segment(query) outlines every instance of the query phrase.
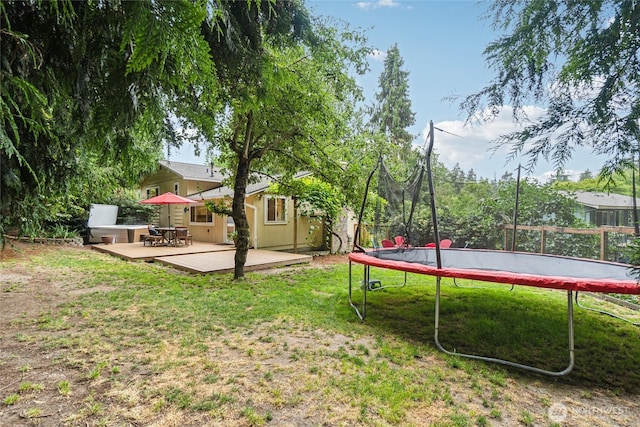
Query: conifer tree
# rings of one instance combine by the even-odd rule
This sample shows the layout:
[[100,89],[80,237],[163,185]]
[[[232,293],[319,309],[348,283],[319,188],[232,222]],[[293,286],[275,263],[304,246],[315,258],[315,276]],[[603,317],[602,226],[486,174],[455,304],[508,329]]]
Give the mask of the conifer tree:
[[407,129],[415,123],[415,114],[412,110],[411,101],[409,97],[409,87],[408,80],[409,72],[403,69],[404,63],[396,43],[387,51],[384,63],[384,69],[379,78],[379,91],[375,96],[377,103],[370,110],[370,123],[374,132],[382,133],[394,149],[399,150],[402,157],[406,159],[411,147],[411,143],[414,137]]
[[[635,0],[579,1],[539,1],[501,0],[491,3],[490,10],[493,24],[503,35],[489,45],[484,52],[488,64],[496,73],[495,78],[480,91],[465,98],[459,107],[472,119],[479,116],[484,119],[494,117],[507,105],[512,106],[514,118],[526,125],[521,130],[505,135],[497,140],[498,145],[510,145],[513,155],[523,153],[531,158],[528,167],[532,168],[540,157],[553,162],[557,168],[562,168],[578,146],[592,147],[594,153],[606,155],[608,159],[604,166],[606,176],[621,171],[632,164],[640,136],[640,18],[640,2]],[[532,103],[546,106],[547,113],[539,120],[529,122],[524,107]]]

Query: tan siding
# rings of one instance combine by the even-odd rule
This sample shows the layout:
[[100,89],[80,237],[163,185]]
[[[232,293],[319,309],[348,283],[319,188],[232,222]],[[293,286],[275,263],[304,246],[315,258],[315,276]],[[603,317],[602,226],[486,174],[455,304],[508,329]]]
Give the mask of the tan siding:
[[221,184],[212,182],[200,181],[185,181],[186,188],[180,191],[184,191],[184,196],[188,196],[200,193],[201,192],[207,191],[211,189],[217,188],[221,186]]
[[[179,188],[178,195],[186,196],[188,184],[181,177],[164,167],[160,167],[158,171],[155,175],[146,178],[140,185],[142,199],[146,197],[146,189],[152,187],[159,187],[159,195],[168,192],[174,192],[176,182]],[[184,214],[184,208],[188,205],[162,205],[157,208],[157,213],[153,220],[157,225],[164,226],[183,226],[188,224],[188,214]],[[169,221],[169,214],[170,216],[170,224]]]
[[143,198],[145,196],[144,192],[147,187],[151,187],[160,186],[160,194],[167,192],[173,192],[175,183],[179,183],[179,195],[186,197],[202,191],[205,191],[222,186],[220,185],[222,184],[213,182],[185,180],[180,176],[164,167],[160,167],[155,175],[150,176],[143,180],[140,186]]
[[[288,197],[287,204],[287,224],[269,224],[265,223],[265,203],[264,198],[256,198],[254,203],[257,209],[258,239],[258,247],[268,249],[291,250],[293,246],[294,233],[293,228],[294,223],[293,216],[294,209],[292,199]],[[305,217],[298,217],[298,225],[297,242],[298,250],[303,250],[310,247],[309,234],[309,219]]]
[[194,240],[199,241],[213,243],[225,243],[223,228],[223,221],[220,220],[220,217],[216,217],[213,225],[194,225],[192,224],[188,225],[190,231],[192,235]]
[[[255,222],[254,219],[256,216],[254,209],[249,208],[245,206],[246,213],[249,226],[249,237],[250,235],[249,243],[249,247],[254,248],[256,243],[255,232],[256,231],[254,226]],[[251,198],[246,198],[248,204],[254,204],[250,202]]]
[[[167,192],[173,192],[173,186],[175,182],[179,182],[182,191],[183,184],[182,179],[176,174],[163,167],[160,167],[155,175],[148,177],[141,183],[140,187],[142,191],[142,197],[146,196],[145,191],[146,187],[156,187],[156,186],[160,188],[160,194]],[[184,193],[179,195],[185,195]]]

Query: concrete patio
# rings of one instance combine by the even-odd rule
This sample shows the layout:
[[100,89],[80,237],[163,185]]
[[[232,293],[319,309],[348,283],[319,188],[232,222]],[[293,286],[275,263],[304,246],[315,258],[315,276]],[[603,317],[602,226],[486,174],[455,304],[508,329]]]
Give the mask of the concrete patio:
[[[92,246],[95,250],[117,256],[123,259],[134,261],[159,262],[181,270],[197,273],[223,273],[232,272],[234,268],[235,247],[231,245],[204,243],[195,241],[192,245],[182,246],[144,246],[143,242],[135,243],[98,244]],[[247,261],[245,265],[245,271],[249,271],[312,262],[312,256],[275,251],[250,249],[247,256]]]

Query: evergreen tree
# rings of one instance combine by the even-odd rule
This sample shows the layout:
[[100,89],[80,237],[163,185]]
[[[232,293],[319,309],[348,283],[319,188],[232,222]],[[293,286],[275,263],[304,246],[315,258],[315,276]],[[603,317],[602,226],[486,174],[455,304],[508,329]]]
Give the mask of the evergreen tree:
[[593,176],[592,172],[588,169],[587,169],[581,173],[579,179],[579,181],[583,181],[584,180],[593,178]]
[[[494,117],[506,105],[512,105],[515,118],[526,124],[522,129],[499,138],[496,143],[511,145],[513,154],[523,152],[530,157],[529,168],[534,167],[539,157],[552,161],[557,168],[562,167],[571,156],[576,147],[590,146],[596,154],[604,154],[609,157],[603,168],[609,175],[629,165],[638,150],[640,115],[640,2],[635,0],[581,1],[539,1],[502,0],[491,3],[494,27],[505,34],[485,48],[485,56],[490,67],[498,74],[489,85],[463,100],[460,107],[471,117],[478,115]],[[537,122],[528,122],[523,107],[528,103],[534,102],[539,105],[547,101],[547,114]]]
[[[200,35],[200,27],[206,16],[204,4],[185,1],[157,2],[146,1],[126,2],[119,1],[73,2],[66,0],[45,1],[0,1],[0,181],[0,237],[5,227],[16,227],[21,234],[34,235],[41,233],[44,222],[57,220],[60,213],[50,207],[93,202],[99,197],[90,186],[132,184],[157,164],[172,124],[169,117],[190,111],[184,106],[196,99],[208,102],[216,93],[218,88],[208,47]],[[88,194],[94,199],[76,200],[80,193]]]
[[466,182],[475,183],[477,179],[477,177],[475,172],[472,167],[468,172],[466,178]]
[[411,101],[409,97],[408,72],[402,69],[404,63],[396,43],[387,51],[384,63],[384,69],[379,78],[379,91],[375,96],[377,102],[370,110],[371,115],[370,122],[374,132],[379,132],[386,136],[388,142],[403,154],[403,158],[407,159],[414,136],[408,132],[407,128],[415,124],[415,114],[412,110]]

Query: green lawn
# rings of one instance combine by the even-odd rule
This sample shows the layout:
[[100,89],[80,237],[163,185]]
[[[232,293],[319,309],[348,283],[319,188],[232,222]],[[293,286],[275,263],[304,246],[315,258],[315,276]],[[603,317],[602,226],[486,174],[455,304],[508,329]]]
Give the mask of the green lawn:
[[[27,393],[20,390],[21,381],[1,389],[5,415],[19,408],[25,419],[58,425],[379,425],[558,425],[547,414],[553,402],[570,405],[569,420],[597,425],[606,408],[624,408],[623,415],[636,420],[640,412],[636,402],[640,376],[640,329],[612,318],[575,308],[576,366],[571,375],[558,379],[439,353],[434,344],[434,278],[409,274],[407,286],[368,293],[367,320],[361,323],[347,302],[348,264],[299,267],[250,273],[243,282],[235,282],[227,275],[190,275],[156,264],[127,262],[88,250],[64,248],[3,261],[1,272],[7,275],[16,271],[38,272],[38,287],[51,286],[64,295],[61,304],[30,314],[2,318],[3,372],[31,378]],[[566,296],[564,292],[468,282],[459,288],[443,278],[440,336],[445,348],[503,358],[550,369],[562,369],[567,363]],[[25,374],[22,350],[45,354],[40,373],[54,368],[62,373],[57,378]],[[26,411],[38,409],[37,402],[65,399],[68,409],[56,418],[25,417]],[[27,287],[25,283],[2,283],[3,301],[8,303]],[[371,273],[386,285],[402,282],[402,273],[377,269]]]

